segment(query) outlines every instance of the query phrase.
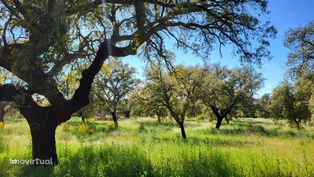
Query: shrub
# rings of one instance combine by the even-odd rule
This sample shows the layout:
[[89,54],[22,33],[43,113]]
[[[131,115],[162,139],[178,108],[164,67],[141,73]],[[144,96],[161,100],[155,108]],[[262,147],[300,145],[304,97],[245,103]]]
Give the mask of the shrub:
[[0,130],[4,129],[4,123],[2,122],[0,122]]
[[71,131],[70,130],[70,126],[66,123],[62,123],[61,126],[62,131],[67,132]]
[[80,134],[86,134],[90,135],[94,134],[94,132],[92,128],[87,124],[79,124],[77,127],[77,132]]
[[196,116],[195,119],[196,122],[199,122],[207,118],[206,117],[204,114],[200,114]]

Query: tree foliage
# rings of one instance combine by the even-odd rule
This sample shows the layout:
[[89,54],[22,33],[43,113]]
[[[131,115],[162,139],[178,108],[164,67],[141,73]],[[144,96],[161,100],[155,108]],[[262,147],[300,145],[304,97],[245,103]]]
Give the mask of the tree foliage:
[[133,114],[137,116],[145,116],[143,117],[157,116],[159,122],[161,122],[161,118],[167,116],[168,112],[167,109],[163,103],[163,99],[159,95],[159,94],[155,92],[157,90],[152,89],[152,85],[148,84],[149,85],[146,84],[138,89],[137,91],[136,89],[135,102],[136,106],[135,106]]
[[307,122],[310,118],[309,109],[307,108],[308,104],[303,102],[303,99],[300,100],[298,97],[299,96],[292,85],[288,82],[287,81],[283,82],[273,90],[271,104],[272,114],[275,119],[286,119],[288,120],[290,124],[295,125],[299,128],[302,121]]
[[243,105],[251,100],[256,91],[261,87],[262,79],[260,73],[257,73],[252,69],[248,67],[229,69],[225,66],[216,65],[212,65],[205,69],[206,73],[202,76],[202,84],[199,88],[199,97],[207,107],[211,108],[211,109],[217,118],[217,123],[216,128],[219,129],[222,119],[226,117],[232,110],[238,107],[242,103]]
[[198,85],[199,87],[199,76],[197,70],[199,69],[195,67],[185,67],[181,65],[174,67],[174,70],[171,72],[163,72],[161,65],[155,65],[152,69],[147,72],[148,85],[147,86],[153,96],[160,103],[168,110],[172,118],[174,118],[177,123],[180,127],[182,136],[185,140],[186,136],[184,127],[184,123],[187,113],[188,109],[194,104],[197,98],[195,93]]
[[271,116],[271,95],[269,94],[264,94],[261,98],[257,100],[257,104],[256,115],[257,117],[268,118]]
[[[233,0],[192,0],[169,1],[161,0],[93,0],[89,1],[83,0],[72,1],[58,0],[29,0],[25,1],[17,0],[0,0],[0,66],[4,68],[25,82],[24,87],[18,87],[14,84],[8,84],[0,85],[0,100],[5,101],[18,100],[20,111],[30,124],[33,143],[33,157],[41,159],[52,159],[57,164],[57,158],[55,144],[55,131],[58,125],[71,119],[72,114],[89,104],[89,96],[94,78],[101,69],[104,61],[110,57],[121,57],[139,54],[148,59],[163,58],[167,63],[172,55],[165,44],[166,37],[170,37],[176,43],[178,48],[192,51],[198,56],[206,57],[210,54],[214,47],[229,44],[235,47],[235,52],[240,56],[241,60],[259,63],[261,58],[269,56],[269,39],[273,37],[276,31],[270,23],[261,21],[260,15],[267,14],[267,0],[247,0],[243,1]],[[89,65],[82,72],[78,87],[70,100],[66,99],[59,89],[56,77],[75,62]],[[51,104],[44,106],[39,106],[33,98],[33,94],[44,96]],[[36,131],[31,127],[40,125],[40,129]]]
[[140,85],[140,80],[136,79],[135,76],[136,72],[135,68],[129,67],[128,64],[124,64],[121,60],[117,59],[112,59],[104,65],[98,75],[96,76],[94,86],[94,92],[96,96],[96,100],[99,102],[102,102],[103,107],[112,114],[114,122],[117,128],[118,124],[117,123],[117,111],[123,99],[127,99],[131,92],[136,88],[139,83]]
[[310,117],[311,111],[314,112],[310,104],[310,100],[314,93],[313,89],[314,87],[314,22],[311,22],[304,26],[288,30],[286,34],[285,46],[291,50],[289,54],[287,63],[290,68],[290,72],[293,76],[294,88],[294,95],[295,97],[297,110],[295,111],[302,113],[304,121]]
[[304,74],[310,73],[314,71],[314,22],[310,22],[310,23],[303,27],[300,27],[288,30],[286,33],[285,46],[290,49],[290,52],[288,56],[288,60],[287,63],[290,67],[291,72],[296,76],[300,77]]

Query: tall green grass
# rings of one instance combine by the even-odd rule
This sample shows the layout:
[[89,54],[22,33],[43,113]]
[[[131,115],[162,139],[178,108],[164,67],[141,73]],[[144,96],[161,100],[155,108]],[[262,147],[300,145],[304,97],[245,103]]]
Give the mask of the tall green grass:
[[[181,176],[185,177],[196,176],[300,176],[314,176],[314,154],[313,127],[306,127],[300,131],[291,129],[284,124],[280,124],[265,120],[254,120],[242,119],[234,121],[229,125],[223,125],[222,130],[215,130],[212,125],[206,121],[198,123],[193,121],[187,121],[187,131],[188,139],[185,141],[181,139],[179,131],[175,123],[170,121],[159,125],[156,120],[144,119],[121,121],[119,130],[115,131],[109,129],[111,122],[96,121],[92,120],[86,125],[81,125],[78,119],[68,122],[69,130],[64,130],[60,126],[57,132],[57,147],[60,164],[52,168],[43,168],[24,165],[10,165],[9,159],[29,159],[31,155],[30,143],[29,132],[19,132],[15,133],[14,128],[19,127],[24,130],[28,130],[25,122],[9,122],[0,133],[0,176],[8,177],[13,176],[65,176],[70,177],[82,176],[87,177],[110,176]],[[17,142],[12,141],[12,136]]]

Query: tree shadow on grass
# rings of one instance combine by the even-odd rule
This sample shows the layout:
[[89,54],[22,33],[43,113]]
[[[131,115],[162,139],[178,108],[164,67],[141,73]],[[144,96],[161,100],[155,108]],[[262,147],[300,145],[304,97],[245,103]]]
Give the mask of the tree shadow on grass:
[[193,146],[195,145],[204,144],[210,147],[240,147],[248,145],[253,144],[253,142],[240,140],[232,139],[211,138],[206,137],[202,138],[192,136],[186,138],[188,139],[184,140],[179,136],[175,137],[163,137],[153,136],[151,141],[152,141],[156,143],[168,143],[183,144],[181,145],[188,144]]
[[156,120],[157,121],[136,121],[137,124],[140,125],[142,124],[143,125],[146,127],[146,126],[149,127],[156,127],[160,126],[169,127],[175,127],[178,125],[174,122],[172,122],[168,121],[160,123]]
[[249,124],[239,124],[231,125],[230,127],[226,128],[225,129],[222,125],[222,128],[218,130],[214,128],[212,128],[204,130],[197,130],[201,132],[199,133],[212,134],[217,134],[236,135],[258,135],[270,137],[287,137],[306,136],[301,133],[303,132],[296,132],[291,130],[289,131],[284,130],[284,126],[280,125],[276,127],[272,128],[265,128],[264,126],[257,124],[251,123]]
[[159,159],[153,165],[151,161],[153,157],[146,153],[140,148],[133,147],[129,148],[114,145],[100,148],[85,147],[67,154],[62,154],[60,158],[60,164],[54,168],[26,167],[21,170],[21,176],[29,177],[34,177],[41,176],[45,177],[56,176],[73,176],[96,177],[100,176],[121,177],[159,176],[163,177],[174,176],[190,177],[191,176],[240,176],[235,168],[233,168],[228,155],[216,150],[196,153],[192,153],[189,151],[184,151],[181,155],[171,159],[167,158],[170,154],[163,154],[164,158]]
[[150,173],[153,171],[152,165],[145,155],[140,149],[136,148],[129,148],[121,146],[115,145],[110,146],[98,147],[97,148],[89,147],[80,148],[77,152],[66,155],[60,158],[60,163],[55,170],[55,175],[60,176],[87,176],[85,177],[94,176],[115,176],[119,177],[130,176],[140,176],[146,174],[151,177]]
[[[150,128],[156,128],[160,127],[167,128],[177,128],[179,127],[177,123],[174,121],[164,121],[160,123],[156,120],[157,121],[136,121],[136,123],[140,126],[142,126]],[[185,124],[185,128],[192,128],[199,127],[199,124],[187,124],[189,123]]]
[[21,172],[20,176],[25,177],[54,177],[53,170],[54,172],[54,167],[38,167],[31,165],[23,167],[22,167],[20,172]]

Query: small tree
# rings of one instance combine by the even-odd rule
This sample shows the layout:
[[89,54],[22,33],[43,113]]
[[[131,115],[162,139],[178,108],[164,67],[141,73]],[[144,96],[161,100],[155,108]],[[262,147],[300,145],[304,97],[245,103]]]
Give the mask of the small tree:
[[270,94],[264,94],[261,98],[257,100],[257,104],[256,115],[257,117],[268,118],[270,117],[271,111],[271,98]]
[[158,98],[161,99],[161,103],[167,108],[172,118],[174,118],[176,122],[179,126],[181,130],[182,138],[186,140],[186,134],[184,126],[184,123],[186,116],[188,108],[193,105],[196,99],[195,94],[196,88],[199,84],[199,79],[196,67],[190,67],[178,66],[174,68],[173,72],[162,72],[162,67],[159,65],[157,65],[153,67],[153,69],[148,71],[147,78],[149,81],[148,87],[153,95]]
[[129,98],[125,98],[122,100],[121,101],[120,108],[119,108],[121,112],[124,116],[124,118],[130,118],[131,116],[131,111],[134,106],[134,101],[130,96]]
[[298,129],[299,128],[302,121],[306,121],[310,119],[310,116],[305,109],[306,104],[299,100],[295,93],[296,93],[293,87],[288,81],[284,81],[273,90],[271,104],[273,118],[276,120],[281,119],[287,119],[291,125],[296,125]]
[[141,81],[135,78],[136,69],[128,66],[128,64],[124,64],[121,60],[117,59],[111,59],[106,65],[102,67],[102,69],[96,77],[95,79],[94,88],[97,100],[103,103],[104,107],[111,113],[114,124],[116,129],[118,128],[118,120],[117,111],[122,100],[127,98],[126,97],[131,91],[135,89],[140,82]]
[[149,84],[142,87],[137,90],[136,103],[137,107],[136,114],[142,116],[157,116],[159,124],[160,122],[161,124],[161,119],[167,115],[167,108],[164,106],[162,97],[161,97],[157,94],[155,94],[153,89],[151,89],[151,85]]
[[202,85],[198,89],[198,96],[203,102],[207,106],[211,109],[217,118],[216,128],[219,129],[223,119],[234,109],[242,103],[248,102],[252,97],[256,91],[256,90],[260,88],[262,79],[260,74],[255,72],[251,69],[247,67],[231,69],[232,70],[228,69],[224,66],[215,65],[211,66],[206,69],[206,73],[204,77],[202,77]]

